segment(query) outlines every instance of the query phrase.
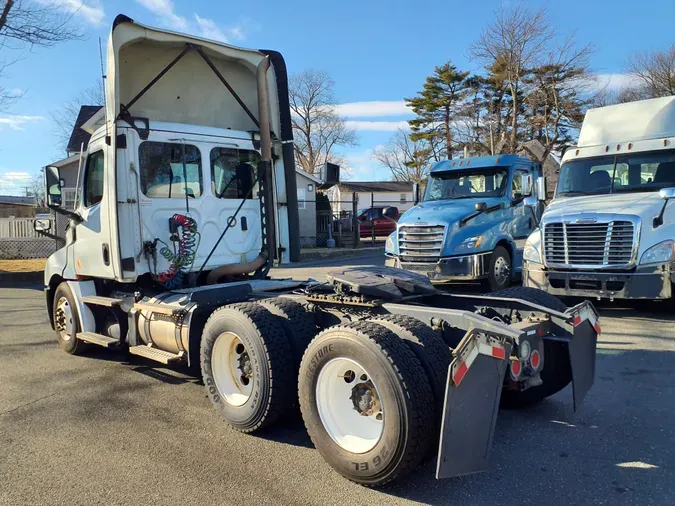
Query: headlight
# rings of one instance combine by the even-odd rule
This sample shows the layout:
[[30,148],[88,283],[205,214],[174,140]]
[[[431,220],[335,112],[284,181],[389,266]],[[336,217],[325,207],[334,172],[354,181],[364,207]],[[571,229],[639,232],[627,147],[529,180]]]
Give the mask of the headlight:
[[389,236],[388,236],[385,243],[385,252],[392,253],[396,252],[395,251],[395,244],[393,239],[392,238],[393,234]]
[[541,263],[541,258],[538,250],[533,244],[528,241],[525,245],[523,252],[523,260],[534,263]]
[[675,258],[675,241],[671,240],[665,240],[651,247],[644,252],[639,263],[642,264],[663,263],[671,261]]
[[541,239],[541,231],[538,229],[531,234],[526,241],[523,252],[523,259],[528,262],[540,264],[542,263],[542,257],[540,253]]
[[479,247],[482,241],[482,236],[473,236],[475,237],[470,237],[461,242],[458,246],[455,247],[455,251],[473,250]]

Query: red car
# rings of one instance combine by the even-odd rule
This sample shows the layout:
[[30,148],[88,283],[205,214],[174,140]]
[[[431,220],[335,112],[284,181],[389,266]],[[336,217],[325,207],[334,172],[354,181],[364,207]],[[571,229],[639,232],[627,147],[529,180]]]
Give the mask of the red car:
[[359,210],[357,216],[360,226],[360,237],[372,237],[374,228],[376,236],[387,236],[396,230],[396,221],[393,221],[383,215],[383,210],[388,207],[392,207],[395,211],[395,216],[394,220],[398,220],[399,212],[397,208],[392,206],[375,206]]

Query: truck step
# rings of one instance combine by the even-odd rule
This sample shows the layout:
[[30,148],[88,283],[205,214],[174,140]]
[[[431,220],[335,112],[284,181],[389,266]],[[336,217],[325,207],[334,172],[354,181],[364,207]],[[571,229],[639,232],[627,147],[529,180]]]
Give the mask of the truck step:
[[168,365],[182,360],[182,355],[165,351],[145,345],[141,345],[137,346],[133,346],[129,348],[129,353],[156,361]]
[[142,310],[169,315],[178,315],[182,314],[185,310],[184,308],[165,304],[161,304],[141,302],[136,302],[133,307],[138,310]]
[[76,334],[77,339],[108,348],[119,344],[121,342],[119,340],[114,338],[92,332],[80,332]]
[[84,296],[80,299],[86,304],[99,305],[99,306],[112,307],[119,306],[123,301],[123,299],[107,297],[99,296]]

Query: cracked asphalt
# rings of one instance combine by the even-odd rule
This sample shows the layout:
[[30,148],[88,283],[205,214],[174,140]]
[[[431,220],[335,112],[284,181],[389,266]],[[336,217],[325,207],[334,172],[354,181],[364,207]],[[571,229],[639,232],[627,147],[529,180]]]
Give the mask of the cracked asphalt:
[[[253,436],[240,434],[229,428],[210,405],[201,382],[184,371],[94,348],[84,356],[72,357],[61,351],[49,326],[41,287],[0,288],[0,505],[38,504],[310,504],[314,505],[389,504],[675,504],[675,315],[661,304],[645,304],[636,309],[621,303],[601,305],[602,335],[599,342],[595,383],[579,413],[572,413],[570,388],[527,411],[500,411],[490,472],[442,481],[434,480],[435,462],[430,460],[406,479],[377,491],[349,483],[330,469],[313,447],[296,412],[275,429]],[[382,264],[381,256],[335,261],[273,271],[275,276],[322,279],[329,265]]]

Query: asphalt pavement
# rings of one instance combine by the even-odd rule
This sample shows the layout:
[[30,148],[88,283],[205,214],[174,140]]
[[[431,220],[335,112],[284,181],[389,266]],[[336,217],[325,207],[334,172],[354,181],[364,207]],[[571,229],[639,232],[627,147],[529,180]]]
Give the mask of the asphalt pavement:
[[[365,489],[342,478],[324,462],[310,442],[298,414],[292,411],[281,426],[257,435],[244,435],[230,429],[211,406],[201,381],[180,370],[94,348],[87,355],[75,357],[60,351],[48,322],[41,287],[0,288],[0,504],[166,504],[270,504],[361,505],[426,503],[431,504],[675,504],[675,317],[664,306],[650,305],[636,309],[618,304],[603,304],[595,383],[579,412],[573,414],[570,388],[527,411],[500,411],[492,457],[491,472],[442,481],[434,480],[435,462],[429,459],[418,471],[399,482],[378,490]],[[274,270],[274,276],[323,279],[329,267],[350,264],[382,265],[380,255]]]

